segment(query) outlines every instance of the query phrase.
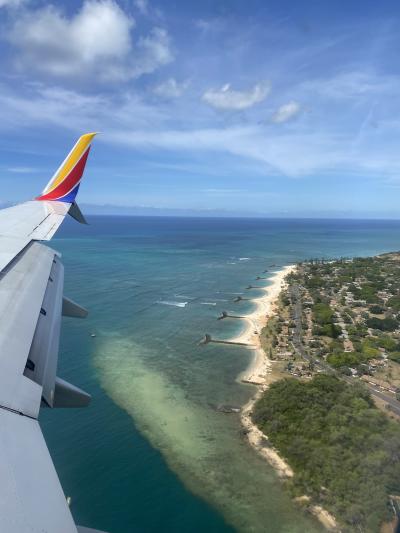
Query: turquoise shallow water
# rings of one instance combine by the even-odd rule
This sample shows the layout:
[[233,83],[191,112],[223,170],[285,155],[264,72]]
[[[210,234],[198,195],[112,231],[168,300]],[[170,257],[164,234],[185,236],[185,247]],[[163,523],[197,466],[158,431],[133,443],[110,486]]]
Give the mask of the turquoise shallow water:
[[271,271],[282,265],[306,258],[364,255],[400,249],[400,223],[388,221],[309,221],[92,217],[88,228],[68,221],[51,244],[62,253],[66,271],[66,294],[89,308],[90,316],[84,321],[64,319],[58,374],[92,393],[92,405],[85,410],[43,411],[41,423],[66,493],[72,497],[72,511],[79,523],[113,532],[200,531],[222,532],[234,530],[280,532],[320,531],[320,527],[293,506],[274,473],[242,440],[238,416],[218,413],[214,407],[220,403],[242,404],[254,393],[254,388],[237,383],[236,377],[248,364],[252,353],[239,348],[210,345],[202,348],[196,344],[205,332],[226,339],[243,327],[238,320],[218,322],[216,318],[221,310],[251,311],[252,302],[232,303],[236,293],[246,293],[245,287],[267,268]]

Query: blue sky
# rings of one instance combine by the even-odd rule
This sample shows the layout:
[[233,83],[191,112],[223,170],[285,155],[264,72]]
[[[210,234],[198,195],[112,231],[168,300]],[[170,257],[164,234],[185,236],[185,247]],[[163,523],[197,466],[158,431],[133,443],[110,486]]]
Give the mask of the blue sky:
[[100,0],[43,2],[39,0],[0,0],[0,60],[0,136],[1,202],[25,200],[40,192],[80,132],[102,131],[95,143],[79,199],[84,203],[200,210],[215,210],[271,216],[400,217],[400,59],[399,9],[397,2],[355,1],[202,1]]

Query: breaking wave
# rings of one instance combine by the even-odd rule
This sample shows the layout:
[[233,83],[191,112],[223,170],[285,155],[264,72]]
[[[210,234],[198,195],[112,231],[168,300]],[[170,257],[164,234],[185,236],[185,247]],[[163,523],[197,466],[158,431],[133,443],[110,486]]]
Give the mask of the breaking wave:
[[186,307],[187,303],[188,304],[187,300],[186,302],[180,302],[164,300],[160,300],[155,303],[157,303],[163,305],[178,307],[182,308]]

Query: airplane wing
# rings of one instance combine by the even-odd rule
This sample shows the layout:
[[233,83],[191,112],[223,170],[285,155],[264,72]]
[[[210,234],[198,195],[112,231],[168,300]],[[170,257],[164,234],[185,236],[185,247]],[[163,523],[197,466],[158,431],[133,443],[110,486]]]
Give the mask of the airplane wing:
[[75,525],[42,434],[38,421],[40,407],[79,407],[88,405],[91,396],[57,376],[58,349],[62,315],[84,317],[88,312],[71,300],[63,296],[64,269],[58,253],[42,243],[51,239],[67,214],[84,223],[84,219],[75,201],[94,134],[90,133],[80,138],[40,195],[34,200],[0,211],[0,531],[10,533],[69,533],[88,530]]

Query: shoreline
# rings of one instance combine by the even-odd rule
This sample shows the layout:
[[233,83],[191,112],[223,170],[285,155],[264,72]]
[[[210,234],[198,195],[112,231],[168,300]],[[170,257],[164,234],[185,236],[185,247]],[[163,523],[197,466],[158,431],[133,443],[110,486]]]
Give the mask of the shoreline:
[[245,331],[233,339],[236,342],[243,342],[255,345],[253,360],[249,365],[238,377],[241,382],[257,386],[257,391],[242,409],[241,414],[241,421],[250,445],[267,460],[281,478],[291,478],[294,474],[291,468],[271,445],[266,437],[252,421],[251,416],[252,408],[263,392],[268,387],[267,376],[271,370],[272,362],[261,347],[260,334],[270,318],[276,314],[277,301],[280,293],[286,284],[285,277],[296,269],[296,265],[287,265],[270,277],[271,284],[263,288],[265,295],[251,300],[257,304],[257,309],[245,317],[248,325]]
[[261,346],[260,337],[261,331],[266,325],[269,319],[276,314],[277,301],[280,293],[286,284],[285,279],[287,275],[295,270],[296,265],[287,265],[280,270],[275,272],[267,279],[273,283],[265,287],[260,287],[266,294],[260,297],[251,299],[252,302],[257,304],[257,309],[243,318],[248,323],[248,327],[239,335],[231,339],[232,341],[254,345],[255,356],[253,360],[249,365],[239,376],[240,380],[247,383],[252,383],[256,385],[263,385],[266,381],[265,375],[271,367],[271,361],[265,353]]
[[[254,345],[254,357],[249,366],[237,377],[242,383],[251,384],[257,387],[257,391],[243,407],[240,416],[242,425],[246,432],[246,436],[251,447],[268,462],[281,480],[290,479],[295,475],[292,469],[272,445],[267,437],[252,421],[251,414],[254,405],[269,385],[268,378],[272,368],[272,362],[262,348],[260,338],[261,331],[267,324],[269,319],[276,315],[278,297],[286,284],[285,277],[296,269],[296,265],[287,265],[268,278],[272,283],[264,288],[266,295],[251,300],[257,304],[257,309],[243,318],[248,323],[248,327],[239,335],[230,340]],[[338,531],[337,523],[334,517],[319,505],[310,505],[309,510],[328,531]],[[309,497],[303,496],[304,502],[309,502]]]

